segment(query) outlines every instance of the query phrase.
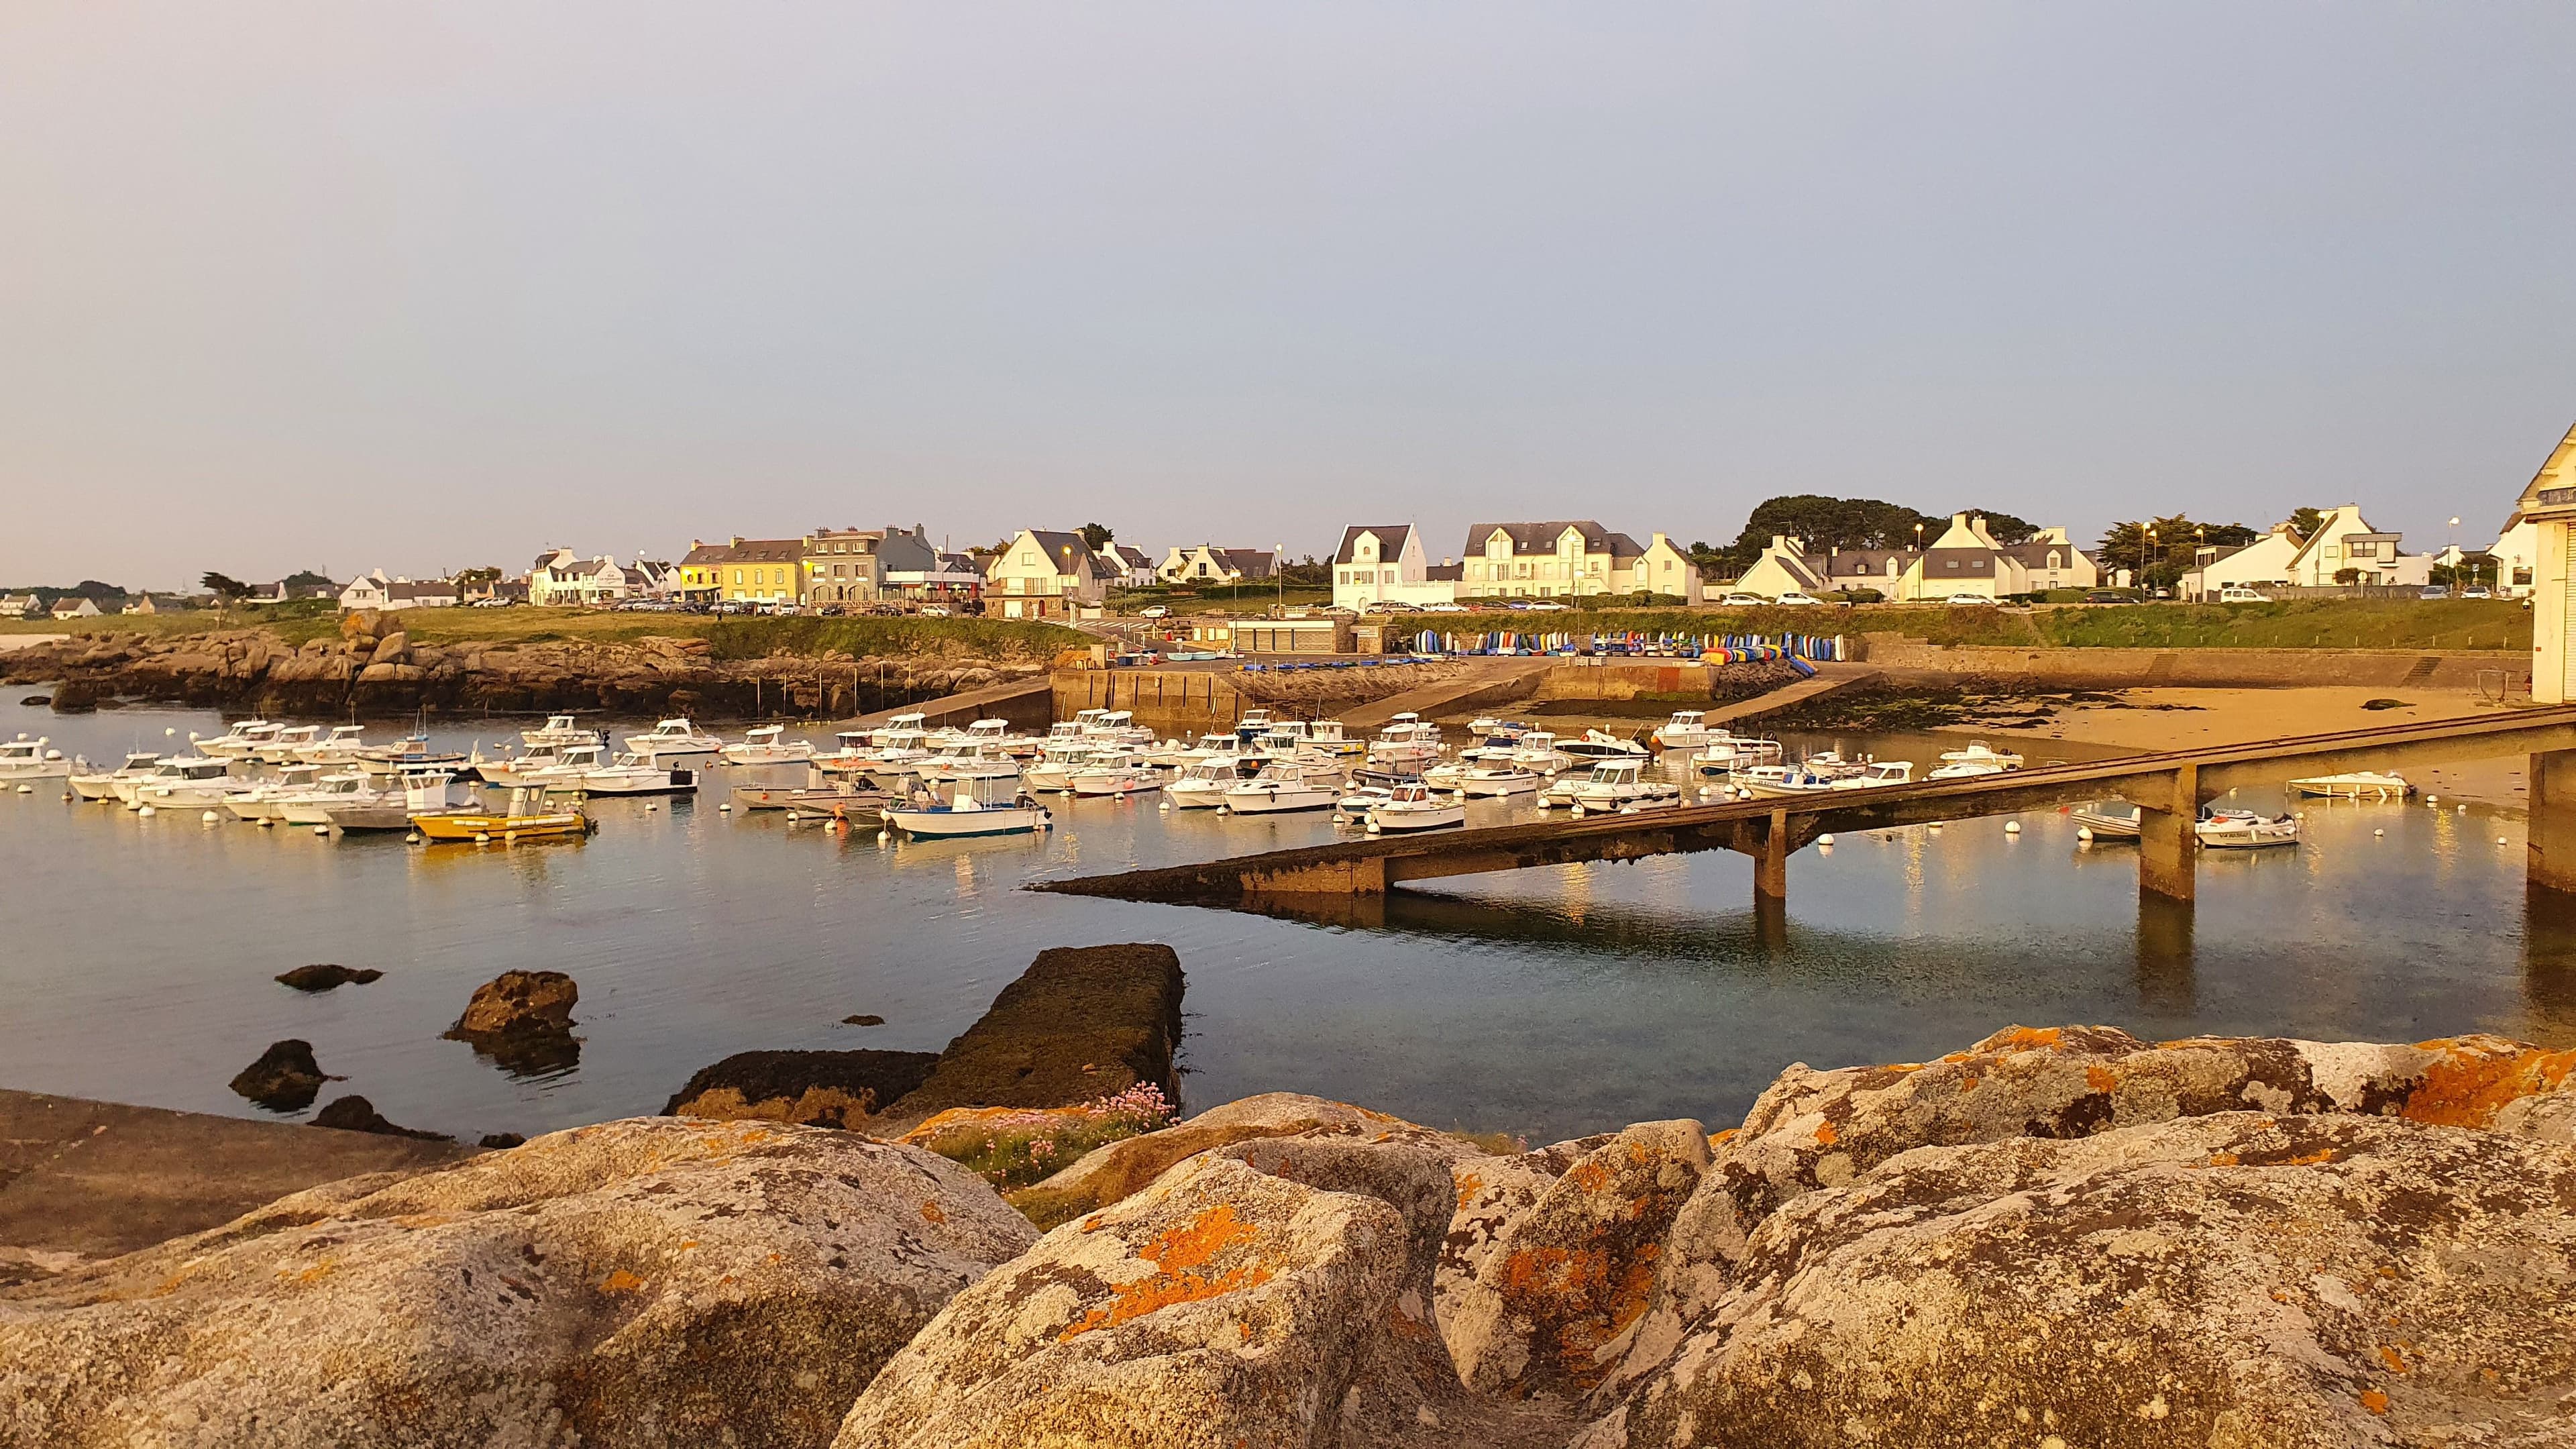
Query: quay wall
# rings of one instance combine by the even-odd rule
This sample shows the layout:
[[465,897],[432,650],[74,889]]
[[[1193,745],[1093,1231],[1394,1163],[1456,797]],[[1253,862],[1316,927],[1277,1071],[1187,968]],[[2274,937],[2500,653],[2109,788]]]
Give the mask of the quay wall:
[[1969,677],[2052,688],[2362,686],[2470,690],[2482,687],[2527,695],[2531,660],[2521,651],[2197,648],[2179,649],[2095,647],[2055,648],[1931,644],[1896,634],[1865,634],[1860,658],[1880,670]]
[[1132,710],[1138,723],[1171,737],[1229,728],[1246,709],[1258,703],[1241,694],[1230,671],[1161,669],[1058,669],[1053,672],[1053,711],[1055,720],[1071,720],[1079,710],[1093,708]]

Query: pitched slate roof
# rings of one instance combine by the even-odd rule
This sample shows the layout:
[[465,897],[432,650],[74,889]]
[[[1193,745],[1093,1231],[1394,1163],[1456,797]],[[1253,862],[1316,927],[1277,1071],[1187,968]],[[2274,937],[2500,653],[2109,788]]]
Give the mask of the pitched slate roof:
[[1363,534],[1375,534],[1379,541],[1379,555],[1381,559],[1390,559],[1401,553],[1411,532],[1411,525],[1353,525],[1347,527],[1333,561],[1337,563],[1353,562],[1353,552],[1358,538]]
[[1510,538],[1514,555],[1554,553],[1559,538],[1570,528],[1581,531],[1585,552],[1611,552],[1613,538],[1625,541],[1625,552],[1633,554],[1643,551],[1623,535],[1613,535],[1595,520],[1558,521],[1472,524],[1468,532],[1464,552],[1471,556],[1482,555],[1489,538],[1499,529]]

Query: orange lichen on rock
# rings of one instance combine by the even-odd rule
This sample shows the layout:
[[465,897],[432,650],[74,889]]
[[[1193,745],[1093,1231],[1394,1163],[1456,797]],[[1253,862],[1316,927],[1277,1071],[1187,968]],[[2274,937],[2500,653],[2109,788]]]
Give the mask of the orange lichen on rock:
[[601,1292],[615,1294],[639,1291],[644,1287],[644,1279],[628,1270],[619,1269],[611,1272],[603,1280],[600,1286]]
[[1814,1133],[1815,1141],[1822,1146],[1832,1146],[1837,1142],[1838,1134],[1832,1122],[1826,1121],[1819,1124]]
[[1484,1186],[1483,1179],[1471,1172],[1461,1172],[1456,1175],[1456,1211],[1464,1211]]
[[2062,1044],[2062,1029],[2053,1027],[2037,1029],[2016,1027],[1989,1039],[1997,1048],[2008,1051],[2053,1050]]
[[2436,1125],[2475,1127],[2489,1126],[2499,1110],[2521,1098],[2562,1089],[2576,1070],[2576,1050],[2556,1052],[2524,1049],[2498,1039],[2440,1039],[2419,1044],[2422,1049],[2439,1054],[2440,1059],[2425,1071],[2421,1084],[2410,1093],[2399,1116]]
[[1585,1192],[1596,1192],[1608,1185],[1613,1176],[1612,1168],[1596,1161],[1587,1160],[1578,1163],[1566,1173],[1566,1180],[1573,1183]]
[[1242,1264],[1212,1277],[1194,1270],[1206,1267],[1224,1250],[1256,1241],[1259,1232],[1251,1225],[1238,1220],[1232,1205],[1221,1203],[1201,1213],[1191,1224],[1168,1231],[1144,1245],[1137,1254],[1161,1270],[1155,1275],[1117,1286],[1108,1304],[1091,1310],[1057,1336],[1060,1343],[1096,1329],[1114,1326],[1170,1306],[1199,1301],[1262,1285],[1273,1276],[1271,1268],[1255,1263]]
[[2409,1371],[2409,1366],[2398,1349],[2393,1346],[2382,1346],[2378,1351],[2383,1363],[2394,1373],[2405,1373]]
[[2119,1078],[2111,1070],[2100,1066],[2088,1066],[2086,1070],[2088,1088],[2097,1093],[2109,1093],[2117,1089]]
[[946,1214],[935,1201],[925,1200],[920,1209],[920,1215],[926,1222],[937,1224],[946,1222]]
[[2364,1408],[2374,1415],[2385,1415],[2388,1411],[2390,1403],[2389,1397],[2385,1392],[2374,1389],[2359,1394],[2360,1401]]

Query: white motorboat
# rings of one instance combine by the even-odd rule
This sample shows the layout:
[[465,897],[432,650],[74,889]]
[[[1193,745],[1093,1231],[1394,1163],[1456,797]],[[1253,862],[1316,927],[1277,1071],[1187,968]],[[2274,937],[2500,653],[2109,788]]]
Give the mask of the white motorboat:
[[1369,834],[1398,833],[1464,825],[1465,806],[1438,794],[1426,785],[1395,787],[1388,799],[1374,805],[1366,814],[1366,829]]
[[1635,802],[1654,799],[1678,799],[1678,788],[1667,781],[1646,779],[1642,762],[1631,760],[1607,760],[1596,763],[1587,777],[1573,783],[1563,798],[1577,813],[1609,813]]
[[1162,780],[1154,770],[1139,760],[1125,763],[1096,765],[1073,773],[1068,782],[1073,795],[1085,797],[1126,796],[1153,791],[1162,788]]
[[628,751],[657,760],[668,759],[686,762],[694,757],[715,756],[722,750],[724,742],[717,737],[699,729],[686,717],[659,720],[652,731],[626,737]]
[[1991,776],[2006,773],[2017,767],[1991,759],[1961,759],[1940,765],[1927,774],[1926,781],[1944,781]]
[[966,779],[1019,780],[1022,774],[1021,764],[989,743],[956,739],[935,749],[928,757],[912,763],[910,771],[928,783],[948,783]]
[[249,763],[279,764],[301,760],[303,753],[319,743],[323,728],[319,725],[305,724],[280,726],[237,757]]
[[576,752],[587,751],[595,758],[605,747],[595,735],[580,741],[558,741],[528,746],[522,753],[486,760],[478,747],[465,762],[464,772],[487,783],[513,787],[534,782],[538,776],[561,765]]
[[2290,789],[2304,796],[2327,798],[2372,799],[2403,799],[2414,793],[2415,787],[2394,772],[2355,771],[2345,773],[2296,779],[2288,782]]
[[1542,776],[1533,771],[1505,763],[1477,765],[1467,768],[1460,774],[1455,788],[1460,795],[1468,797],[1497,797],[1536,792],[1544,784]]
[[77,797],[85,802],[116,799],[116,786],[119,782],[139,779],[154,773],[162,758],[156,754],[145,752],[129,752],[116,770],[88,773],[74,773],[69,776],[69,785]]
[[1020,791],[1016,782],[968,778],[955,783],[945,798],[926,788],[916,793],[909,804],[886,808],[881,814],[885,825],[917,838],[960,838],[1031,833],[1051,826],[1051,813]]
[[250,781],[232,778],[228,773],[228,760],[199,758],[167,761],[155,775],[139,782],[134,790],[133,809],[204,809],[225,803],[231,796],[256,788]]
[[295,756],[299,762],[317,764],[354,764],[367,747],[363,737],[365,726],[353,725],[334,726],[327,736],[305,746]]
[[1608,760],[1646,760],[1651,753],[1646,746],[1632,740],[1621,740],[1597,728],[1590,728],[1582,740],[1560,740],[1554,745],[1558,751],[1574,758],[1578,763]]
[[330,812],[334,810],[353,810],[380,803],[389,796],[399,797],[399,792],[377,789],[363,772],[348,770],[323,775],[312,789],[278,800],[268,819],[290,826],[329,825],[333,823]]
[[806,740],[785,738],[783,725],[772,724],[750,728],[742,741],[724,745],[719,753],[730,764],[750,766],[801,763],[811,760],[816,755],[812,743]]
[[2141,836],[2140,809],[2136,805],[2118,801],[2095,801],[2085,803],[2069,813],[2077,828],[2078,839],[2088,841],[2115,840],[2136,840]]
[[1256,776],[1231,786],[1224,795],[1223,808],[1231,814],[1243,815],[1297,812],[1333,808],[1339,797],[1340,773],[1292,760],[1273,760],[1263,765]]
[[1545,731],[1531,731],[1522,735],[1518,745],[1507,753],[1504,760],[1508,764],[1550,776],[1559,774],[1575,765],[1574,757],[1557,748],[1555,734]]
[[1420,782],[1440,789],[1454,790],[1464,773],[1474,766],[1462,760],[1449,760],[1427,767],[1420,772]]
[[128,809],[139,809],[145,790],[165,787],[193,778],[221,778],[229,772],[229,761],[195,755],[163,756],[150,771],[131,775],[121,771],[111,784],[111,790],[117,800]]
[[1132,712],[1126,710],[1086,709],[1076,712],[1077,733],[1084,738],[1140,747],[1156,742],[1150,729],[1135,725]]
[[2254,849],[2295,846],[2299,839],[2299,822],[2289,814],[2268,818],[2248,809],[2207,810],[2194,827],[2195,836],[2204,848],[2223,849]]
[[1021,778],[1031,791],[1070,791],[1072,778],[1077,773],[1130,757],[1123,747],[1077,738],[1052,737],[1042,748],[1038,758],[1020,767]]
[[21,733],[16,740],[0,743],[0,781],[26,781],[42,778],[68,778],[72,773],[73,766],[60,751],[49,748],[49,737],[31,738]]
[[365,747],[358,751],[355,762],[361,771],[381,779],[389,779],[408,773],[429,770],[465,771],[470,763],[464,753],[434,750],[425,735],[413,734],[386,746]]
[[1699,748],[1716,736],[1724,733],[1723,729],[1712,729],[1706,722],[1706,712],[1699,710],[1676,710],[1665,723],[1653,731],[1652,738],[1663,748],[1669,750],[1691,750]]
[[1175,809],[1214,808],[1223,804],[1227,790],[1257,771],[1258,767],[1246,759],[1227,757],[1201,760],[1188,765],[1164,787],[1165,796]]
[[1757,797],[1778,797],[1910,782],[1912,762],[1887,762],[1883,772],[1876,763],[1844,760],[1837,752],[1826,751],[1792,765],[1751,767],[1736,774],[1739,787]]
[[916,728],[894,729],[889,728],[872,732],[870,763],[882,771],[897,773],[909,773],[932,754],[928,732]]
[[528,746],[577,744],[590,742],[599,738],[599,732],[578,726],[574,714],[551,714],[542,727],[520,731],[521,741]]
[[323,766],[317,765],[290,765],[283,768],[277,777],[259,783],[226,799],[223,807],[238,819],[248,822],[279,818],[279,810],[285,800],[299,797],[314,790],[320,780]]
[[1543,738],[1552,745],[1553,735],[1534,736],[1524,724],[1481,717],[1467,727],[1475,742],[1462,747],[1456,752],[1457,758],[1470,764],[1503,762],[1508,760],[1532,738]]
[[1247,741],[1268,730],[1272,723],[1271,712],[1265,707],[1256,706],[1244,709],[1235,721],[1235,728],[1239,736]]
[[882,749],[893,742],[892,736],[905,736],[910,744],[917,746],[921,738],[927,735],[927,714],[922,712],[908,712],[892,716],[883,724],[870,731],[870,743]]
[[954,732],[958,737],[984,745],[998,753],[1019,757],[1035,754],[1042,743],[1041,738],[1016,733],[1006,719],[991,718],[973,721],[963,732]]
[[1680,808],[1684,801],[1676,794],[1646,796],[1627,801],[1617,807],[1616,813],[1623,815],[1632,815],[1656,811]]
[[1776,740],[1737,737],[1722,729],[1712,733],[1698,750],[1689,757],[1694,767],[1702,776],[1726,775],[1755,766],[1780,763],[1783,757],[1782,745]]
[[264,720],[252,719],[234,722],[223,735],[202,739],[193,732],[188,736],[198,755],[208,758],[233,759],[245,758],[282,727]]
[[[699,786],[698,771],[629,752],[621,752],[604,765],[595,764],[582,772],[572,784],[572,789],[585,796],[664,796],[694,794]],[[562,787],[549,784],[549,789],[560,791]]]
[[[341,832],[410,830],[413,816],[445,814],[472,803],[458,798],[454,773],[444,769],[423,769],[403,772],[398,787],[375,794],[372,798],[353,797],[343,802],[291,807],[298,817],[310,809],[319,818],[310,823],[324,823]],[[290,817],[289,824],[307,823],[301,819]]]
[[1381,784],[1353,784],[1336,802],[1332,818],[1337,824],[1363,824],[1370,810],[1392,798],[1398,786]]
[[1303,750],[1310,756],[1329,760],[1364,755],[1367,741],[1347,736],[1342,722],[1334,719],[1312,721],[1307,727]]
[[1983,741],[1975,741],[1963,749],[1944,752],[1938,757],[1943,764],[1991,765],[2000,770],[2019,769],[2024,763],[2024,757],[2009,750],[1996,751]]
[[1395,769],[1408,769],[1416,773],[1439,759],[1442,753],[1439,727],[1410,712],[1395,714],[1366,748],[1366,757],[1372,764]]

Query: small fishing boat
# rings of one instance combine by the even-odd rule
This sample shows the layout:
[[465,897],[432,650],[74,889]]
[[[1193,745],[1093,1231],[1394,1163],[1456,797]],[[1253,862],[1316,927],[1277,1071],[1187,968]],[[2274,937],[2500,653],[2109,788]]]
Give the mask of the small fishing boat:
[[[945,783],[968,779],[1004,779],[1017,781],[1023,772],[1020,763],[989,742],[954,737],[940,745],[926,758],[911,763],[911,772],[930,783]],[[1119,758],[1132,758],[1123,752]]]
[[331,810],[362,808],[399,793],[376,789],[362,772],[351,770],[323,775],[312,789],[277,801],[269,817],[272,821],[291,826],[331,825]]
[[1020,789],[1017,782],[983,778],[957,780],[945,798],[926,788],[916,792],[909,803],[888,807],[881,814],[886,826],[914,837],[948,839],[1031,833],[1051,826],[1051,814]]
[[2090,841],[2137,840],[2141,835],[2140,807],[2123,801],[2091,801],[2070,811],[2070,819],[2077,825],[2078,839]]
[[278,810],[285,800],[299,797],[315,789],[321,777],[322,767],[318,765],[290,765],[283,768],[277,777],[259,783],[226,799],[223,807],[237,819],[247,822],[278,818]]
[[1074,772],[1069,779],[1069,788],[1074,795],[1084,797],[1121,797],[1158,790],[1162,787],[1162,779],[1151,767],[1133,759],[1122,763],[1104,763]]
[[[445,813],[458,808],[453,786],[456,776],[446,769],[423,769],[403,773],[396,787],[370,796],[353,796],[345,800],[289,807],[288,824],[324,823],[339,832],[409,831],[414,816]],[[304,817],[309,809],[315,818]]]
[[904,797],[892,791],[837,782],[829,787],[802,789],[790,792],[785,807],[791,822],[809,819],[828,819],[845,824],[880,825],[884,823],[884,812],[903,802]]
[[137,782],[128,805],[135,810],[204,809],[224,804],[231,796],[256,788],[251,781],[230,777],[228,760],[182,757],[166,760],[154,775]]
[[417,814],[411,817],[411,825],[425,839],[432,842],[500,842],[583,837],[595,829],[595,823],[578,808],[546,806],[543,788],[524,785],[512,787],[506,808],[498,812],[476,809]]
[[1572,767],[1575,762],[1574,757],[1557,748],[1555,734],[1545,731],[1532,731],[1522,734],[1518,744],[1505,755],[1506,763],[1549,776],[1556,775]]
[[1164,787],[1165,797],[1175,809],[1206,809],[1223,805],[1227,790],[1258,772],[1259,765],[1248,758],[1224,757],[1201,760],[1188,765]]
[[2379,800],[2408,798],[2416,788],[2394,772],[2354,771],[2345,773],[2296,779],[2288,782],[2290,789],[2304,796],[2326,798],[2372,799]]
[[898,735],[909,746],[918,746],[927,733],[927,714],[922,712],[909,712],[892,716],[885,723],[871,732],[870,743],[881,749],[896,743]]
[[[194,755],[162,757],[150,772],[138,775],[119,774],[112,784],[114,796],[129,810],[140,809],[146,802],[147,794],[157,795],[183,782],[226,779],[229,771],[229,761]],[[247,781],[240,788],[249,788]]]
[[[1837,752],[1828,751],[1806,758],[1795,764],[1752,766],[1735,774],[1739,789],[1757,797],[1780,797],[1830,792],[1845,781],[1861,781],[1870,767],[1867,763],[1843,759]],[[1904,774],[1910,777],[1911,763],[1904,763]]]
[[367,747],[364,737],[364,727],[359,725],[334,726],[327,736],[304,747],[296,756],[299,762],[325,765],[338,764],[353,764]]
[[1706,723],[1706,712],[1699,710],[1676,710],[1667,721],[1653,732],[1652,737],[1660,747],[1669,750],[1692,750],[1702,747],[1711,739],[1725,732],[1721,729],[1714,729]]
[[1723,729],[1714,732],[1690,758],[1695,769],[1703,776],[1717,776],[1733,773],[1759,765],[1779,764],[1783,757],[1782,745],[1776,740],[1737,737]]
[[22,733],[14,741],[0,742],[0,780],[25,781],[41,778],[69,778],[73,767],[60,750],[49,749],[49,737],[31,738]]
[[811,742],[803,739],[789,740],[784,738],[784,726],[773,724],[750,728],[742,741],[724,745],[719,753],[727,763],[746,766],[802,763],[813,758],[815,751]]
[[1289,813],[1332,808],[1340,797],[1341,778],[1338,771],[1323,769],[1293,760],[1274,760],[1262,766],[1258,774],[1227,789],[1221,807],[1233,815]]
[[116,786],[119,782],[138,780],[155,772],[162,757],[148,752],[129,752],[115,770],[89,773],[74,773],[69,776],[69,785],[77,797],[84,801],[112,800],[116,797]]
[[1124,747],[1073,737],[1054,737],[1043,746],[1038,758],[1020,767],[1021,778],[1030,791],[1066,792],[1070,790],[1073,775],[1116,759],[1130,758]]
[[1468,797],[1501,797],[1539,791],[1544,778],[1535,771],[1504,763],[1472,766],[1461,772],[1455,787],[1460,795]]
[[1307,728],[1302,750],[1311,757],[1331,760],[1364,755],[1367,741],[1347,736],[1342,721],[1327,719],[1310,722]]
[[464,763],[463,773],[491,784],[511,786],[538,781],[548,772],[558,770],[578,753],[585,752],[594,760],[605,747],[596,735],[578,741],[557,741],[528,746],[521,754],[486,760],[478,747]]
[[1421,720],[1417,714],[1406,712],[1395,715],[1366,748],[1366,758],[1372,763],[1393,767],[1408,767],[1417,772],[1440,758],[1441,751],[1439,726]]
[[1415,785],[1395,788],[1388,798],[1370,808],[1365,818],[1367,832],[1371,834],[1398,833],[1463,826],[1466,811],[1462,804],[1438,795],[1428,786]]
[[279,764],[298,760],[321,740],[322,726],[306,724],[279,727],[236,757],[246,762],[261,764]]
[[1645,799],[1678,798],[1678,788],[1665,781],[1644,779],[1644,764],[1636,760],[1606,760],[1595,763],[1588,776],[1578,779],[1570,776],[1559,783],[1568,786],[1561,795],[1554,785],[1541,795],[1542,808],[1561,800],[1577,814],[1615,812],[1622,807]]
[[722,750],[724,742],[717,737],[699,729],[686,717],[659,720],[653,730],[627,737],[625,742],[629,751],[649,758],[687,760],[693,757],[715,756]]
[[2205,810],[2194,826],[2194,834],[2205,849],[2255,849],[2294,846],[2299,842],[2299,822],[2289,814],[2267,818],[2254,811],[2238,809]]
[[544,726],[520,731],[520,738],[526,746],[575,744],[590,742],[598,738],[599,732],[577,726],[574,714],[551,714]]
[[1943,752],[1938,758],[1944,766],[1962,764],[1994,767],[1981,773],[2022,768],[2024,756],[2009,750],[1995,750],[1982,740],[1973,742],[1963,749]]
[[229,759],[245,758],[279,730],[281,725],[259,719],[235,721],[223,735],[201,738],[192,731],[188,738],[199,755],[210,758]]
[[1554,747],[1579,763],[1603,761],[1644,761],[1652,753],[1645,745],[1633,740],[1622,740],[1596,728],[1590,728],[1581,740],[1559,740]]
[[1393,798],[1398,786],[1379,784],[1355,784],[1336,801],[1332,817],[1336,824],[1363,824],[1370,810]]
[[429,770],[445,770],[456,773],[464,773],[469,763],[465,753],[434,750],[424,734],[414,733],[389,745],[363,748],[357,753],[355,762],[361,771],[375,777],[389,779],[408,773]]
[[597,761],[597,747],[585,747],[591,754],[566,776],[549,777],[543,784],[550,793],[577,793],[584,796],[637,797],[694,794],[699,787],[698,772],[688,767],[671,765],[629,752],[620,752],[604,765]]

